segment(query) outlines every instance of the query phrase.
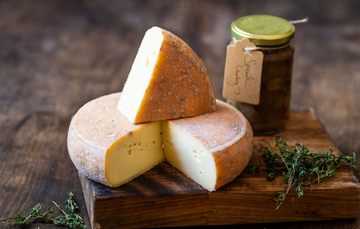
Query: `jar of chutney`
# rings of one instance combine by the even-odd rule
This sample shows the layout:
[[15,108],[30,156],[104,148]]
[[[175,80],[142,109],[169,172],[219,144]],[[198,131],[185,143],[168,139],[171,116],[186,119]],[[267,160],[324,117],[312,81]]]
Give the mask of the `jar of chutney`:
[[234,106],[243,113],[250,123],[255,135],[266,135],[276,133],[282,131],[289,119],[289,114],[291,90],[292,69],[293,61],[294,49],[291,44],[291,40],[294,36],[295,28],[289,21],[278,17],[267,15],[250,15],[238,19],[231,24],[231,32],[233,39],[230,44],[234,44],[237,40],[241,40],[247,38],[256,45],[255,50],[263,52],[263,61],[261,73],[260,100],[259,104],[255,105],[242,102],[230,99],[226,99],[228,103]]

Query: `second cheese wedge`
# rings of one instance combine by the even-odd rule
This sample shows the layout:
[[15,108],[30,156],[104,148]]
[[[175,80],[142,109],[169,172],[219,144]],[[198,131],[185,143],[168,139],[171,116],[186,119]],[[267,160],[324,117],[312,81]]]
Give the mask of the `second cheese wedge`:
[[252,148],[253,134],[250,126],[248,122],[240,112],[232,106],[217,100],[217,108],[216,112],[204,115],[188,118],[165,121],[162,122],[162,128],[165,159],[167,161],[203,187],[208,190],[215,190],[236,178],[244,169],[248,163],[252,154]]
[[209,113],[216,110],[216,102],[215,95],[211,79],[205,67],[200,59],[186,43],[176,36],[169,32],[157,27],[153,27],[147,31],[143,39],[126,82],[123,90],[123,94],[116,108],[132,123],[139,123],[160,120],[165,120],[199,115]]
[[84,105],[74,116],[70,125],[68,136],[68,148],[70,156],[77,169],[90,178],[98,182],[111,187],[117,187],[140,175],[165,160],[203,187],[209,191],[213,191],[230,182],[240,174],[249,162],[252,152],[253,135],[250,125],[244,116],[233,107],[217,100],[218,109],[212,113],[194,117],[165,121],[158,121],[135,125],[131,123],[115,108],[117,101],[121,98],[121,93],[116,93],[98,98]]

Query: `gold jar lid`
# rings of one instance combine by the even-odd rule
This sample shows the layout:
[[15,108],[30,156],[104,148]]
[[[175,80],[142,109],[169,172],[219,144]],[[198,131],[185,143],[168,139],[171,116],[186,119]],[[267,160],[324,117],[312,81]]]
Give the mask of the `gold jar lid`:
[[249,15],[238,19],[231,24],[231,30],[232,36],[239,40],[243,38],[248,38],[255,44],[261,46],[275,46],[284,44],[290,41],[294,37],[295,29],[294,25],[288,21],[279,17],[267,15]]

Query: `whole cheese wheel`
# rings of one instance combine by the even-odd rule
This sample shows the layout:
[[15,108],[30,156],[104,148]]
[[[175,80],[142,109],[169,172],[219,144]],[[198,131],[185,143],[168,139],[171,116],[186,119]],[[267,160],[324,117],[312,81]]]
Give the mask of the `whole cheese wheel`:
[[165,160],[161,147],[162,141],[160,133],[161,131],[161,122],[154,122],[143,125],[135,125],[130,122],[116,109],[116,105],[120,97],[121,93],[117,93],[101,97],[87,103],[76,113],[71,122],[68,133],[68,139],[67,139],[69,155],[77,169],[91,179],[110,187],[116,187],[127,182]]
[[217,111],[199,116],[166,121],[158,121],[135,125],[128,121],[116,108],[117,102],[121,96],[121,92],[98,98],[84,105],[75,115],[70,125],[68,137],[68,146],[70,157],[77,168],[88,177],[98,182],[111,187],[116,187],[127,182],[165,160],[203,187],[210,191],[215,190],[235,179],[243,170],[249,162],[253,147],[253,136],[251,128],[247,120],[238,110],[223,102],[217,100]]
[[153,27],[146,32],[139,49],[124,87],[122,96],[117,107],[122,113],[126,117],[133,123],[139,123],[160,120],[165,120],[199,115],[209,113],[216,110],[216,102],[214,89],[209,75],[204,65],[200,59],[186,43],[173,34],[158,27]]

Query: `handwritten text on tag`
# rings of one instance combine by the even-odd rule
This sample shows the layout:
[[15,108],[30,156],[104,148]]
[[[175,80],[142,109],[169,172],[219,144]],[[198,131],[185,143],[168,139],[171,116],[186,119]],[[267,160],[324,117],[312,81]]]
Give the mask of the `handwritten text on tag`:
[[249,51],[245,52],[243,48],[248,48],[257,47],[249,39],[245,38],[238,41],[233,45],[229,45],[227,48],[227,54],[225,66],[223,93],[223,98],[231,99],[255,105],[259,104],[260,100],[261,75],[262,71],[263,53],[260,51]]

